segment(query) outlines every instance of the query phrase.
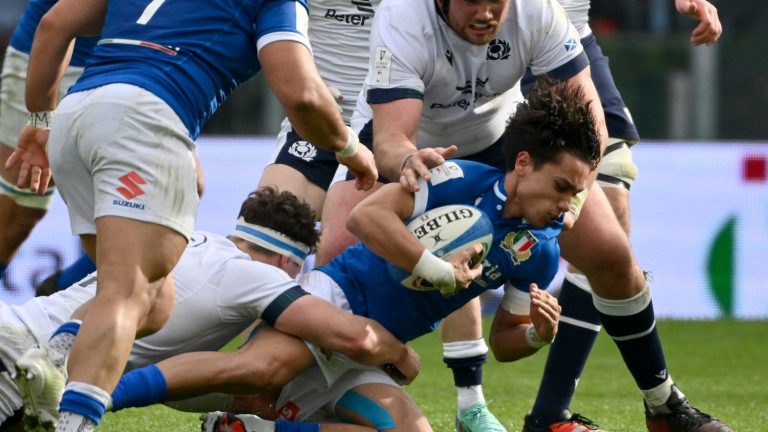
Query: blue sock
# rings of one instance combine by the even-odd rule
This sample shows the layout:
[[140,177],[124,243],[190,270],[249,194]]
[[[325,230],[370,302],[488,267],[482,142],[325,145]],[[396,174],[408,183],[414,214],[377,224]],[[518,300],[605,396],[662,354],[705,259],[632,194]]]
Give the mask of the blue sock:
[[455,387],[469,387],[482,385],[482,365],[487,361],[487,353],[467,358],[443,358],[444,363],[452,370],[454,378]]
[[275,432],[320,432],[320,425],[317,423],[313,423],[291,422],[283,420],[277,420],[275,423]]
[[591,294],[566,279],[563,283],[558,299],[562,309],[557,336],[550,347],[542,379],[532,411],[527,420],[531,426],[538,428],[546,427],[556,422],[564,420],[564,411],[568,410],[579,379],[600,329],[600,317],[594,306]]
[[8,263],[4,263],[0,262],[0,279],[2,279],[8,266]]
[[[619,350],[627,367],[641,390],[651,389],[665,382],[668,376],[668,371],[661,343],[657,331],[652,301],[650,301],[650,292],[646,289],[643,293],[618,305],[616,301],[595,299],[596,305],[600,314],[602,322],[607,334],[611,336]],[[601,302],[607,306],[601,306]]]
[[87,254],[84,253],[74,262],[60,271],[56,278],[56,282],[60,290],[66,289],[86,276],[96,270],[96,266]]
[[[105,413],[106,407],[105,402],[108,401],[109,395],[102,390],[90,385],[80,383],[76,384],[70,383],[63,394],[59,409],[60,413],[65,411],[81,415],[92,420],[97,426]],[[85,387],[85,389],[74,389],[71,387]],[[95,392],[87,389],[96,389]]]
[[112,394],[112,411],[117,411],[124,408],[133,407],[142,407],[164,402],[167,394],[167,384],[162,372],[155,364],[133,370],[123,375]]

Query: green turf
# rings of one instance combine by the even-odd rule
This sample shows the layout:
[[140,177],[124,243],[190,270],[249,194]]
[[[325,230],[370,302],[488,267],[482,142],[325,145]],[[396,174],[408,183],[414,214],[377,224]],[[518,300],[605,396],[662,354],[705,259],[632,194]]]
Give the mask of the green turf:
[[[768,432],[768,348],[766,344],[768,321],[754,322],[719,321],[704,322],[684,321],[664,321],[658,323],[673,378],[697,407],[723,419],[737,432]],[[591,418],[610,431],[645,432],[641,398],[614,345],[606,336],[600,335],[572,405],[572,409]],[[491,409],[511,431],[520,431],[523,414],[532,406],[545,358],[545,351],[532,357],[510,364],[500,364],[490,359],[484,370],[485,396],[493,401]],[[414,342],[413,347],[422,355],[422,373],[408,390],[431,420],[435,431],[453,431],[453,414],[455,398],[450,372],[441,362],[441,347],[438,334],[430,334]],[[197,415],[178,413],[160,406],[150,408],[128,410],[115,414],[107,414],[100,431],[199,431]]]

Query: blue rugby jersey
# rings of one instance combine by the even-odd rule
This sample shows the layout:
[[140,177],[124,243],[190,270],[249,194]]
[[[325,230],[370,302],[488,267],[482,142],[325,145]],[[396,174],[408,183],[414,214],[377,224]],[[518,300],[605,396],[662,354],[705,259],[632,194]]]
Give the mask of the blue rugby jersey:
[[71,89],[70,93],[114,83],[130,84],[146,89],[167,103],[175,112],[187,128],[192,139],[198,136],[205,122],[237,86],[261,70],[257,50],[275,40],[294,40],[308,46],[307,33],[307,0],[213,0],[199,1],[165,0],[110,0],[101,38],[82,76]]
[[[43,15],[51,9],[57,0],[31,0],[24,11],[16,28],[11,38],[9,45],[18,51],[29,54],[36,29]],[[99,37],[83,37],[77,38],[75,46],[70,62],[70,66],[75,66],[80,67],[84,66],[93,49]]]
[[562,231],[562,218],[558,221],[541,228],[533,227],[521,218],[503,219],[502,214],[506,197],[503,186],[504,171],[471,161],[455,160],[442,165],[446,175],[434,175],[430,183],[422,183],[422,188],[416,195],[414,217],[432,208],[453,204],[472,205],[484,211],[494,223],[493,245],[483,265],[483,274],[465,290],[460,290],[453,296],[446,298],[437,291],[418,291],[407,288],[391,276],[387,262],[361,244],[348,248],[329,264],[318,269],[331,277],[343,290],[355,314],[366,316],[379,322],[399,339],[406,342],[434,330],[438,321],[488,289],[495,289],[506,283],[526,293],[530,283],[536,283],[543,288],[547,287],[557,273],[560,251],[556,236]]

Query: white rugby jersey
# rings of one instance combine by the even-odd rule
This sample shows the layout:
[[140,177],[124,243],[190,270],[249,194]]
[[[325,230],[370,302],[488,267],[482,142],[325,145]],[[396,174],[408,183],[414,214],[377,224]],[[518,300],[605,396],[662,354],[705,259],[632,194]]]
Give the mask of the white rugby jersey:
[[417,145],[421,148],[457,144],[459,157],[475,153],[489,146],[502,135],[508,118],[514,111],[517,102],[523,100],[518,85],[528,66],[536,74],[550,73],[562,78],[570,78],[588,65],[576,31],[559,5],[551,0],[511,0],[507,19],[501,30],[489,44],[480,46],[467,43],[440,18],[433,0],[386,0],[378,7],[371,36],[369,72],[354,115],[353,128],[358,128],[373,116],[367,103],[382,103],[403,98],[424,98]]
[[[243,331],[255,320],[260,318],[265,308],[281,293],[297,285],[296,281],[278,267],[254,261],[224,236],[202,231],[195,231],[179,262],[172,272],[175,285],[175,304],[170,319],[159,332],[136,341],[130,355],[128,369],[144,366],[183,352],[217,350]],[[40,342],[46,342],[53,331],[70,318],[73,311],[92,297],[96,291],[95,273],[76,285],[49,297],[37,297],[20,306],[10,306],[16,315],[30,330]]]
[[316,65],[321,76],[327,84],[339,90],[343,96],[343,100],[339,103],[343,111],[343,116],[346,121],[350,119],[368,69],[369,57],[369,39],[375,10],[381,0],[309,0],[309,37]]
[[579,33],[580,38],[583,38],[591,34],[591,29],[588,22],[589,20],[590,0],[558,0],[558,1],[566,12],[568,17]]

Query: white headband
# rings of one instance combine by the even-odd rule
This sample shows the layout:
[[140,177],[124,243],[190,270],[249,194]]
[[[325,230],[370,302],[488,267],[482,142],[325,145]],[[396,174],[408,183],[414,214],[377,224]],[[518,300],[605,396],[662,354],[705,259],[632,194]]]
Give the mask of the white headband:
[[246,222],[243,217],[238,218],[235,231],[230,235],[240,238],[277,253],[286,256],[295,263],[301,266],[310,251],[310,247],[302,243],[293,240],[284,234],[272,229],[262,226]]

